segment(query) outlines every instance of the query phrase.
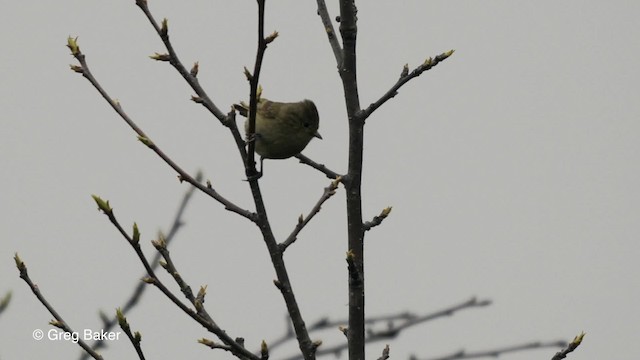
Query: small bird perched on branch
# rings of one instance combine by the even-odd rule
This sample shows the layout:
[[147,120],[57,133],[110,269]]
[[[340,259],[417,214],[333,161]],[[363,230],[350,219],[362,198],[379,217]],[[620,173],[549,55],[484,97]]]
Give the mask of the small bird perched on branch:
[[[319,116],[315,104],[309,100],[291,103],[274,102],[260,97],[257,105],[257,109],[254,138],[247,141],[255,140],[255,151],[261,156],[261,160],[265,158],[270,159],[285,159],[298,154],[306,147],[313,137],[322,138],[318,132],[319,122]],[[248,118],[249,108],[248,104],[242,102],[238,104],[234,104],[234,108],[243,116]],[[248,138],[249,122],[247,118],[245,122],[245,130]]]

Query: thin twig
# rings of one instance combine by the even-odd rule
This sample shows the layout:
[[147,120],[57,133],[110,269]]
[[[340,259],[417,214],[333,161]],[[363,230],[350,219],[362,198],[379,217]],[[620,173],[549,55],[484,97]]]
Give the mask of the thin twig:
[[581,343],[585,335],[584,331],[582,333],[578,335],[568,344],[566,344],[565,348],[555,354],[552,358],[552,360],[560,360],[566,358],[568,354],[574,351]]
[[[246,174],[250,182],[257,182],[259,177],[255,165],[255,126],[257,110],[259,80],[261,72],[262,64],[267,47],[268,42],[264,35],[264,26],[265,0],[258,0],[258,42],[256,58],[253,73],[249,75],[246,71],[250,85],[250,98],[247,135],[249,139],[254,139],[254,141],[248,141],[247,156],[245,166]],[[271,41],[278,35],[275,32]]]
[[434,58],[429,58],[422,64],[409,73],[407,64],[405,65],[398,80],[381,98],[364,110],[362,115],[364,119],[368,118],[373,112],[387,101],[394,97],[398,94],[398,90],[405,84],[414,78],[418,77],[424,72],[429,70],[437,65],[449,57],[454,53],[454,49],[438,55]]
[[187,283],[182,277],[178,271],[170,256],[166,241],[161,237],[160,239],[151,241],[154,247],[155,247],[165,260],[159,264],[166,270],[169,275],[173,277],[180,289],[187,299],[191,304],[196,305],[196,299],[191,288]]
[[327,8],[326,4],[324,0],[317,0],[318,9],[317,12],[320,17],[326,33],[328,37],[329,42],[334,54],[338,67],[343,61],[343,51],[340,44]]
[[337,173],[327,168],[324,164],[320,164],[312,160],[306,156],[301,153],[294,156],[298,159],[299,159],[300,163],[302,163],[308,165],[317,170],[323,173],[330,179],[335,179],[340,176],[344,176],[342,175]]
[[383,350],[382,353],[382,355],[377,359],[380,360],[387,360],[389,357],[390,349],[388,343]]
[[[245,166],[246,172],[256,208],[256,224],[259,228],[268,251],[277,277],[274,283],[281,292],[295,331],[301,353],[306,360],[315,360],[317,346],[310,338],[287,271],[282,252],[274,235],[269,222],[266,209],[259,185],[254,159],[255,153],[255,141],[249,141]],[[258,46],[253,74],[246,73],[251,85],[249,117],[247,133],[250,139],[255,132],[255,117],[257,105],[259,78],[263,60],[267,45],[277,37],[277,31],[265,38],[264,31],[265,0],[257,0],[258,6]]]
[[144,360],[145,358],[141,346],[141,334],[138,332],[132,333],[128,322],[126,318],[119,307],[116,311],[116,317],[119,324],[121,328],[125,333],[134,347],[138,356],[140,360]]
[[[184,195],[176,213],[172,224],[166,236],[165,240],[168,245],[175,237],[178,231],[184,224],[182,219],[187,205],[191,199],[196,188],[191,185]],[[120,309],[121,312],[126,315],[135,305],[137,305],[144,291],[148,288],[144,282],[138,282],[130,297]],[[102,327],[104,331],[109,331],[118,321],[118,316],[108,317],[106,314],[102,313],[103,326]],[[159,261],[162,256],[159,252],[156,252],[151,262],[151,265],[154,270],[159,266]],[[92,344],[92,349],[97,350],[106,347],[107,342],[101,339]],[[199,172],[196,175],[196,180],[201,181],[203,173]],[[80,360],[86,359],[88,355],[83,352],[80,357]]]
[[427,315],[410,319],[402,324],[390,326],[384,330],[375,332],[371,331],[368,336],[372,338],[372,341],[378,338],[390,338],[395,337],[402,331],[418,324],[434,320],[438,318],[452,316],[461,310],[473,308],[484,307],[491,305],[491,300],[479,300],[474,297],[461,303]]
[[238,206],[222,196],[210,186],[204,185],[199,182],[185,171],[160,149],[135,123],[122,108],[119,102],[112,99],[92,74],[85,60],[85,55],[81,53],[79,48],[75,39],[69,37],[68,42],[68,46],[71,50],[73,56],[79,61],[80,66],[75,65],[71,66],[72,70],[82,74],[98,91],[101,95],[120,116],[138,135],[138,139],[145,145],[153,151],[166,163],[179,174],[180,181],[186,181],[225,206],[225,209],[236,213],[252,221],[255,221],[255,214]]
[[195,92],[198,96],[192,96],[191,100],[202,105],[207,109],[225,126],[230,130],[235,141],[240,155],[245,164],[247,161],[247,153],[244,140],[237,127],[235,120],[235,112],[231,111],[225,116],[214,103],[200,84],[197,76],[199,68],[197,61],[189,72],[179,59],[177,54],[169,38],[168,26],[168,22],[165,18],[160,26],[155,19],[148,8],[147,0],[137,0],[136,3],[143,12],[165,45],[168,54],[156,54],[153,59],[161,61],[168,61],[180,74]]
[[[59,328],[65,332],[71,334],[79,334],[73,331],[71,327],[69,327],[62,317],[45,298],[40,291],[37,285],[35,285],[29,277],[26,265],[20,258],[16,252],[14,259],[20,274],[20,278],[26,282],[36,297],[55,319],[55,321],[51,321],[50,324]],[[80,347],[95,359],[102,360],[102,356],[92,349],[88,344],[84,342],[82,338],[78,336],[77,342]]]
[[567,342],[563,341],[556,341],[554,342],[535,342],[501,348],[480,351],[470,352],[463,350],[458,351],[446,356],[430,358],[420,359],[414,356],[410,356],[410,360],[454,360],[478,358],[497,358],[504,354],[528,350],[546,348],[555,348],[564,346]]
[[339,176],[336,180],[332,181],[328,187],[324,188],[324,192],[318,201],[314,206],[306,217],[300,216],[298,222],[295,227],[291,234],[288,236],[286,240],[279,245],[281,252],[284,252],[288,246],[295,242],[299,233],[320,210],[323,203],[327,201],[331,197],[335,194],[335,190],[337,189],[341,179]]
[[146,0],[137,0],[136,4],[143,12],[158,34],[163,42],[169,54],[168,60],[170,63],[182,76],[196,93],[202,104],[206,108],[219,120],[226,125],[227,118],[225,116],[213,102],[209,97],[206,92],[201,86],[197,78],[197,71],[188,71],[179,59],[169,39],[167,20],[164,19],[160,26],[151,13]]
[[139,233],[135,225],[133,235],[131,237],[122,227],[116,218],[113,210],[107,201],[105,201],[94,195],[94,198],[100,210],[108,217],[110,221],[133,248],[149,276],[142,280],[155,286],[172,302],[193,319],[219,338],[224,343],[229,346],[232,353],[237,356],[253,360],[259,360],[258,358],[239,344],[217,325],[205,310],[203,305],[198,306],[194,300],[196,311],[192,310],[175,296],[163,283],[156,274],[142,250],[139,243]]
[[364,242],[365,234],[362,217],[362,179],[365,118],[362,115],[357,78],[357,59],[356,48],[358,27],[357,26],[357,8],[354,0],[339,0],[340,13],[339,28],[342,44],[342,61],[337,64],[342,83],[349,126],[348,157],[348,169],[343,182],[346,195],[346,202],[348,245],[347,266],[348,272],[348,359],[353,360],[365,360],[365,284],[364,280],[365,260]]
[[[408,312],[367,317],[365,321],[367,328],[365,342],[368,343],[376,342],[397,337],[403,331],[411,327],[440,318],[453,315],[462,310],[467,309],[484,307],[490,305],[491,301],[487,299],[482,300],[478,300],[474,297],[461,303],[453,305],[441,310],[421,315]],[[338,328],[348,322],[344,319],[334,320],[323,318],[308,326],[310,331],[319,331]],[[318,350],[317,356],[332,354],[337,354],[348,348],[346,342],[332,346],[324,347]],[[286,341],[287,336],[290,340],[293,336],[288,332],[279,339],[271,342],[271,348],[274,348],[276,344],[280,345]],[[298,354],[282,360],[296,360],[300,358]],[[386,324],[386,328],[379,330],[374,330],[380,324]]]
[[392,209],[392,207],[386,207],[386,208],[382,210],[380,214],[376,216],[370,221],[365,222],[363,225],[364,230],[367,231],[376,226],[379,226],[382,222],[383,220],[387,218],[390,213]]

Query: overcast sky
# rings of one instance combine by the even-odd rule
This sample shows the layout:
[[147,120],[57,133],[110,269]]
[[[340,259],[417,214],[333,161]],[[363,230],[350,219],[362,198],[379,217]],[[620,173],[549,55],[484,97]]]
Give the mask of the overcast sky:
[[[477,351],[537,341],[569,340],[583,330],[588,334],[572,359],[640,359],[637,338],[640,328],[640,240],[640,161],[640,80],[639,1],[410,1],[358,1],[358,77],[362,107],[374,102],[394,84],[406,62],[412,69],[429,57],[455,48],[453,57],[408,84],[367,121],[363,188],[364,215],[368,220],[387,206],[394,206],[390,218],[366,235],[367,314],[372,316],[407,311],[423,315],[467,300],[473,296],[494,301],[490,307],[469,310],[407,330],[400,338],[389,340],[393,359],[438,357],[458,350]],[[33,358],[76,358],[80,349],[69,341],[33,340],[34,329],[49,330],[52,317],[19,278],[12,256],[18,251],[43,294],[75,330],[101,330],[98,311],[112,312],[125,301],[144,271],[131,248],[95,206],[91,193],[108,199],[126,230],[135,220],[141,229],[144,249],[151,258],[157,232],[168,228],[187,185],[178,183],[175,173],[143,145],[84,78],[68,69],[75,61],[65,46],[68,35],[76,37],[96,78],[158,146],[191,173],[201,169],[218,192],[246,209],[254,209],[239,157],[228,132],[205,109],[189,100],[193,92],[171,66],[147,58],[165,48],[133,0],[104,2],[72,0],[38,3],[3,0],[0,22],[0,109],[0,209],[0,293],[13,292],[10,307],[0,315],[0,359],[7,360]],[[254,225],[198,192],[185,212],[185,224],[171,249],[176,265],[193,288],[208,284],[207,306],[212,317],[233,337],[243,337],[251,350],[285,332],[285,310],[264,245]],[[261,80],[266,98],[284,101],[313,99],[319,108],[321,140],[313,140],[303,153],[338,172],[346,171],[347,128],[341,82],[314,1],[268,1],[266,32],[279,31],[280,37],[268,47]],[[256,44],[255,1],[149,1],[156,19],[168,18],[171,38],[184,64],[200,63],[199,80],[222,111],[247,97],[249,89],[241,69],[253,66]],[[345,199],[342,187],[287,251],[285,256],[300,306],[308,324],[322,318],[345,319],[347,312]],[[141,304],[127,315],[133,329],[142,332],[146,358],[230,358],[196,343],[200,337],[215,338],[177,309],[154,288],[148,288]],[[275,235],[282,239],[291,232],[300,214],[308,212],[330,182],[318,172],[291,159],[265,162],[265,175],[260,181]],[[101,351],[106,358],[135,358],[135,352],[125,338]],[[555,348],[508,355],[515,360],[550,359]],[[311,335],[329,347],[344,339],[337,329]],[[272,351],[274,360],[294,353],[294,345]],[[385,342],[369,345],[368,356],[377,358]],[[338,15],[336,1],[329,2],[332,17]]]

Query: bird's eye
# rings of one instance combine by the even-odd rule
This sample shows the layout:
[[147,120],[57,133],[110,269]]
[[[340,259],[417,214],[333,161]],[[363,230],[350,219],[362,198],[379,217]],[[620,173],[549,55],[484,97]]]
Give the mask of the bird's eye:
[[306,129],[307,128],[310,126],[310,123],[306,122],[304,122],[303,125]]

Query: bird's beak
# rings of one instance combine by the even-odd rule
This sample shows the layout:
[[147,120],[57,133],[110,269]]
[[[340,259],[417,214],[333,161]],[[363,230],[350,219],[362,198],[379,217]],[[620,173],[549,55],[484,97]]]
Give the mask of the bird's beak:
[[313,136],[320,139],[323,139],[319,132],[316,131],[314,135]]

